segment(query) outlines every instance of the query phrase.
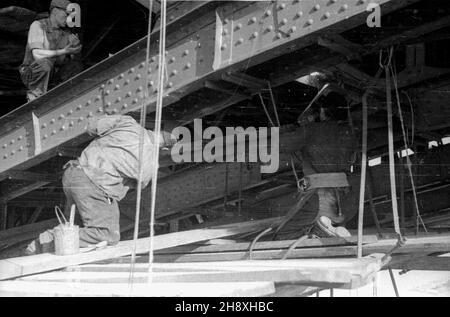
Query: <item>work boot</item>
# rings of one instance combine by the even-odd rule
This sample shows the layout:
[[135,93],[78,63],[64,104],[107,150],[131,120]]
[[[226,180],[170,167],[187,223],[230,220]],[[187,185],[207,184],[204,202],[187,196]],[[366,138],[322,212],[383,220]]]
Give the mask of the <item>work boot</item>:
[[313,235],[320,237],[318,238],[335,237],[340,237],[342,238],[351,237],[351,235],[349,231],[344,227],[340,226],[335,227],[332,222],[330,218],[324,216],[320,216],[317,220],[312,229],[310,233]]

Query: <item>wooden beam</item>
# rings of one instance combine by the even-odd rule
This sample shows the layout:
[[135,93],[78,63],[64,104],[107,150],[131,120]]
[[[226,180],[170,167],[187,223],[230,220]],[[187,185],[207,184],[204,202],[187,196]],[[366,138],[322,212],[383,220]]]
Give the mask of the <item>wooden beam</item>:
[[[130,255],[135,246],[133,241],[122,241],[116,246],[93,252],[83,253],[70,256],[59,256],[46,253],[32,256],[0,260],[0,280],[8,279],[25,275],[33,274],[85,263],[89,263],[108,259]],[[251,231],[264,229],[271,225],[280,221],[280,218],[272,218],[268,219],[201,229],[160,235],[153,238],[154,250],[157,250],[200,241],[231,236]],[[138,239],[136,246],[136,254],[149,253],[150,237],[143,239]]]
[[55,182],[59,181],[60,177],[61,176],[56,173],[51,174],[45,173],[39,173],[24,171],[12,170],[14,171],[10,171],[6,174],[8,179],[15,180],[22,180],[39,182]]
[[0,204],[0,231],[2,231],[6,230],[7,224],[7,204],[3,203],[4,204]]
[[448,256],[443,257],[431,256],[421,256],[413,255],[415,256],[405,255],[395,256],[389,264],[390,269],[413,270],[419,270],[442,271],[450,271],[450,257]]

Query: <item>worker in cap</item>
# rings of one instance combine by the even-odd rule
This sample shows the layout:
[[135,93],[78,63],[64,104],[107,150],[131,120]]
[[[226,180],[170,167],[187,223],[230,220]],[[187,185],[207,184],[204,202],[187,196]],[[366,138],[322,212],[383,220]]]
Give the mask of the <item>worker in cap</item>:
[[22,81],[28,89],[27,94],[28,101],[32,101],[46,92],[50,88],[68,79],[78,73],[82,71],[82,63],[76,55],[81,51],[82,46],[78,37],[67,29],[68,6],[71,2],[67,0],[52,0],[50,6],[50,14],[48,18],[35,21],[31,24],[28,34],[28,39],[23,63],[19,69]]
[[[66,206],[76,205],[82,224],[79,234],[81,248],[100,244],[105,242],[109,245],[116,245],[120,239],[119,210],[118,202],[122,200],[130,189],[137,188],[137,181],[139,177],[139,161],[141,145],[143,150],[141,184],[143,189],[147,186],[152,178],[152,172],[156,162],[153,156],[156,146],[163,148],[171,148],[177,141],[173,135],[165,131],[157,135],[152,131],[145,129],[130,116],[114,115],[104,115],[99,117],[89,118],[87,132],[95,138],[84,150],[78,160],[69,161],[64,167],[64,173],[62,181],[63,187],[67,200]],[[51,251],[51,244],[53,239],[51,231],[45,231],[40,237],[28,246],[27,254],[34,254],[43,251]]]

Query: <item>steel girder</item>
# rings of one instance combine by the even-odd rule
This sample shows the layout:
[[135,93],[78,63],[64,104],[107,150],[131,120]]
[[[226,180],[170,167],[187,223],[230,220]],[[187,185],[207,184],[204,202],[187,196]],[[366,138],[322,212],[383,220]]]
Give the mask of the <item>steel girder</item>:
[[[188,10],[168,26],[167,47],[167,75],[165,101],[166,105],[202,87],[205,81],[218,78],[225,72],[237,71],[309,45],[323,32],[342,32],[365,22],[368,15],[366,0],[318,0],[304,1],[295,0],[291,1],[229,2],[208,2],[197,5],[195,10]],[[68,143],[77,144],[86,138],[86,122],[88,118],[106,113],[127,113],[138,109],[144,101],[145,77],[149,75],[150,112],[156,98],[157,55],[156,46],[152,49],[148,75],[146,74],[145,51],[145,38],[94,67],[56,88],[45,95],[0,119],[0,181],[9,169],[25,169],[45,159],[58,148]],[[383,14],[408,5],[417,0],[370,0],[381,5]],[[158,36],[157,30],[151,37],[155,40]]]

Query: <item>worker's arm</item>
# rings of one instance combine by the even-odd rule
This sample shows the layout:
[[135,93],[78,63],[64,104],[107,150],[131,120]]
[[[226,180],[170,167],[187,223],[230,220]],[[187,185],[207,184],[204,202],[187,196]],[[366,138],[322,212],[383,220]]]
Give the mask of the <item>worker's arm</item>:
[[32,52],[34,59],[37,60],[48,58],[56,57],[69,54],[75,54],[80,52],[81,48],[80,41],[76,35],[70,35],[69,44],[65,47],[61,49],[53,50],[49,50],[44,48],[45,35],[40,23],[36,21],[31,24],[30,29],[28,35],[28,44]]
[[104,115],[98,117],[90,118],[88,122],[88,127],[87,131],[90,135],[95,136],[101,136],[114,129],[122,127],[127,127],[138,124],[133,118],[129,116],[117,115]]

